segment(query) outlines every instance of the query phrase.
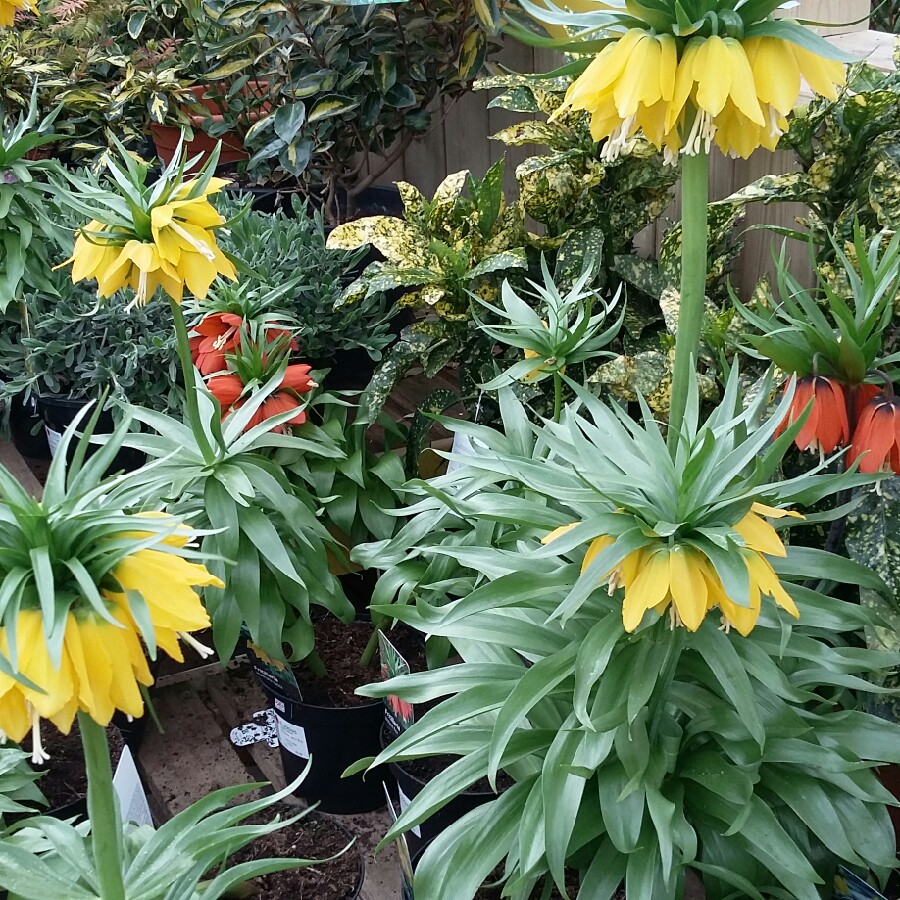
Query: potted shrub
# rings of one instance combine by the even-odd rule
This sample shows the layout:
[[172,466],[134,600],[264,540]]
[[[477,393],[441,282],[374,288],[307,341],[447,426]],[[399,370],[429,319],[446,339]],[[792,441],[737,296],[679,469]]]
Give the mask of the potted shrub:
[[387,7],[288,2],[284,11],[274,13],[262,6],[251,10],[233,0],[217,0],[207,6],[216,21],[241,23],[243,44],[228,36],[207,46],[207,54],[226,53],[232,62],[229,73],[267,80],[272,87],[272,110],[248,130],[247,141],[254,152],[247,166],[249,176],[276,184],[292,184],[321,203],[330,224],[352,216],[364,192],[396,161],[415,138],[428,132],[434,124],[438,99],[452,100],[469,89],[490,53],[500,46],[493,38],[504,3],[460,4],[447,0],[430,3],[426,11],[405,3]]
[[[294,323],[296,337],[306,358],[316,369],[329,368],[329,389],[360,389],[365,386],[384,352],[395,339],[397,309],[390,294],[380,290],[351,308],[338,305],[342,291],[359,275],[365,256],[365,250],[350,251],[326,249],[326,229],[321,211],[312,211],[307,204],[294,197],[290,216],[283,210],[271,215],[251,211],[236,219],[223,241],[224,247],[242,258],[249,270],[242,282],[246,284],[278,287],[288,283],[292,286],[279,301],[277,309]],[[218,203],[223,214],[235,217],[245,201],[244,197]]]
[[420,319],[402,330],[399,340],[385,357],[361,399],[361,417],[373,422],[396,383],[415,362],[423,365],[426,376],[432,376],[453,360],[469,373],[468,385],[474,389],[480,379],[480,367],[491,357],[491,344],[482,338],[472,319],[472,292],[487,300],[495,299],[505,274],[527,268],[523,208],[517,203],[506,206],[502,190],[503,164],[501,159],[479,181],[466,170],[445,178],[429,202],[412,184],[399,184],[404,203],[404,217],[375,216],[339,225],[328,238],[327,247],[348,249],[371,245],[385,257],[385,262],[372,262],[355,282],[345,289],[339,304],[361,302],[384,290],[401,288],[404,292],[397,305],[416,311]]
[[32,498],[6,469],[1,469],[7,554],[1,575],[5,590],[17,600],[4,608],[0,637],[7,652],[0,677],[0,726],[8,738],[19,742],[31,731],[33,762],[47,761],[41,738],[42,718],[68,733],[77,717],[88,776],[88,828],[39,816],[19,821],[0,838],[0,886],[19,897],[37,900],[51,891],[61,896],[97,894],[122,897],[138,892],[149,898],[171,897],[173,890],[185,896],[220,897],[255,876],[306,865],[309,860],[258,858],[242,866],[228,867],[222,863],[251,840],[285,825],[277,819],[249,829],[238,824],[282,799],[295,784],[269,797],[238,806],[229,805],[245,786],[215,791],[157,829],[125,822],[115,797],[109,751],[104,729],[117,709],[138,718],[145,712],[139,686],[153,683],[143,647],[154,657],[160,645],[178,659],[180,641],[209,622],[194,587],[222,584],[194,559],[193,531],[169,517],[124,511],[145,505],[149,498],[134,481],[103,481],[103,474],[120,447],[127,425],[120,426],[100,452],[85,463],[85,452],[96,422],[95,414],[68,465],[69,448],[85,412],[63,435],[59,456],[52,462],[41,503]]
[[[342,449],[342,455],[328,457],[305,452],[302,446],[277,448],[273,460],[300,492],[318,498],[322,522],[336,541],[329,554],[330,568],[355,615],[355,621],[341,621],[323,611],[312,614],[316,640],[312,652],[286,670],[273,671],[266,658],[251,646],[256,658],[256,669],[279,714],[291,725],[291,733],[280,742],[286,778],[293,779],[311,755],[314,762],[301,794],[310,801],[317,800],[329,811],[351,813],[384,805],[383,771],[366,780],[341,778],[359,746],[378,748],[384,715],[382,703],[362,700],[354,694],[357,687],[370,679],[377,670],[378,634],[388,624],[379,617],[369,617],[368,610],[375,573],[348,564],[348,554],[356,542],[389,537],[396,529],[400,487],[406,479],[401,458],[387,446],[377,455],[367,443],[367,426],[348,421],[353,405],[337,396],[323,396],[312,412],[321,422],[320,429]],[[401,643],[405,652],[422,655],[416,638]],[[302,425],[294,431],[302,439],[307,426]]]
[[37,397],[38,409],[47,424],[51,450],[55,450],[59,438],[78,410],[104,393],[109,396],[110,408],[101,421],[101,428],[110,431],[113,417],[119,415],[117,403],[130,402],[165,413],[180,408],[182,393],[179,384],[170,313],[160,305],[150,305],[125,313],[132,298],[119,294],[108,303],[100,306],[95,289],[84,284],[74,284],[60,272],[52,274],[53,295],[32,291],[24,299],[31,325],[25,332],[17,321],[7,322],[0,333],[0,368],[5,378],[1,395],[8,400],[20,394]]

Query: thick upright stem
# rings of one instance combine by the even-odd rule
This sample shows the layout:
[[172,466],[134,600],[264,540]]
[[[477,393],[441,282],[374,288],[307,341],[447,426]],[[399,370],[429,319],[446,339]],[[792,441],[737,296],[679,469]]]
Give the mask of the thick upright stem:
[[695,155],[683,155],[682,160],[682,265],[680,309],[678,318],[668,437],[670,451],[676,447],[691,384],[695,378],[704,309],[707,267],[708,223],[708,154],[702,152]]
[[185,417],[200,447],[201,452],[207,462],[213,462],[214,455],[201,419],[197,397],[197,382],[191,353],[187,328],[180,304],[170,297],[169,299],[176,335],[176,347],[181,367],[185,390]]
[[554,372],[553,376],[554,380],[554,412],[553,419],[555,423],[559,423],[561,417],[562,403],[562,375],[558,372]]
[[88,809],[91,826],[91,842],[102,900],[125,900],[125,893],[122,869],[122,827],[112,780],[112,769],[105,729],[96,723],[86,714],[79,712],[78,719],[85,760],[88,784]]

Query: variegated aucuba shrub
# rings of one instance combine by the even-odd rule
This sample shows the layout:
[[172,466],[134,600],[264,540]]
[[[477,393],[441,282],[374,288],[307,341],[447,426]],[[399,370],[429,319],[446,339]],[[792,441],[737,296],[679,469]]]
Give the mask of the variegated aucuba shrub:
[[[627,287],[630,311],[623,328],[624,351],[598,368],[595,380],[620,398],[632,403],[640,392],[657,411],[667,412],[672,370],[671,352],[679,303],[681,229],[678,223],[668,230],[661,245],[658,260],[637,255],[634,241],[640,231],[658,220],[672,201],[678,169],[665,165],[662,154],[638,134],[612,159],[602,157],[606,140],[596,141],[590,132],[590,114],[561,106],[574,77],[503,74],[481,79],[475,87],[503,91],[487,105],[542,118],[522,121],[501,130],[492,137],[509,146],[542,144],[540,153],[527,159],[515,169],[520,202],[526,215],[543,225],[542,234],[527,233],[527,244],[553,258],[553,279],[562,290],[572,287],[587,266],[592,275],[591,286],[612,294],[623,282]],[[735,234],[735,225],[742,213],[741,205],[710,208],[707,294],[714,303],[727,298],[724,283],[742,244]],[[707,400],[716,397],[712,381],[703,380]],[[714,366],[714,353],[704,353],[703,364]]]
[[[900,164],[897,159],[896,147],[900,134],[900,114],[898,104],[900,89],[900,73],[884,73],[865,62],[849,67],[846,85],[835,100],[817,97],[806,106],[798,109],[779,146],[793,150],[801,171],[786,175],[764,175],[721,203],[739,205],[759,201],[766,203],[801,202],[809,209],[800,222],[803,240],[811,233],[822,254],[830,259],[833,255],[829,237],[840,243],[853,240],[854,221],[858,220],[868,235],[883,229],[897,230],[900,219]],[[900,62],[900,45],[895,40],[894,63]]]
[[507,204],[502,189],[504,163],[501,159],[479,180],[467,170],[450,175],[438,187],[429,202],[414,185],[403,182],[397,183],[404,203],[404,217],[374,216],[339,225],[327,239],[328,248],[349,250],[372,244],[386,259],[370,264],[359,278],[345,289],[339,303],[343,305],[364,301],[384,291],[399,288],[406,290],[398,305],[416,310],[421,319],[401,332],[401,338],[384,357],[361,401],[361,417],[372,423],[392,389],[413,363],[420,362],[430,377],[451,361],[458,361],[464,366],[490,354],[491,345],[481,335],[472,320],[472,293],[487,301],[497,299],[502,279],[527,268],[524,215],[520,202]]
[[[694,386],[672,456],[648,408],[642,425],[573,384],[580,402],[565,409],[561,422],[534,426],[511,397],[504,401],[504,433],[477,429],[483,450],[427,491],[455,515],[491,524],[471,541],[408,549],[407,561],[442,555],[481,573],[477,589],[441,605],[427,584],[408,591],[430,599],[377,608],[453,644],[463,663],[365,688],[368,697],[391,693],[413,703],[445,698],[379,756],[379,762],[448,753],[460,757],[416,798],[384,840],[421,821],[478,779],[505,770],[516,784],[442,833],[424,854],[415,875],[416,891],[429,900],[468,900],[497,864],[502,864],[507,897],[524,900],[537,883],[563,883],[567,868],[579,872],[581,900],[607,900],[623,881],[629,898],[682,897],[687,867],[702,874],[708,898],[785,896],[817,900],[839,861],[886,876],[895,864],[894,838],[885,805],[893,802],[872,769],[900,757],[900,729],[858,710],[859,696],[879,691],[866,679],[896,664],[898,655],[861,648],[858,633],[874,620],[865,608],[829,593],[837,582],[884,591],[880,577],[843,557],[785,542],[784,531],[809,504],[868,479],[853,472],[835,476],[820,469],[793,480],[777,481],[778,465],[799,424],[774,437],[791,397],[765,421],[765,395],[743,407],[735,371],[726,386],[724,402],[703,421]],[[501,541],[477,539],[491,527],[501,530]],[[504,501],[490,492],[502,484]]]

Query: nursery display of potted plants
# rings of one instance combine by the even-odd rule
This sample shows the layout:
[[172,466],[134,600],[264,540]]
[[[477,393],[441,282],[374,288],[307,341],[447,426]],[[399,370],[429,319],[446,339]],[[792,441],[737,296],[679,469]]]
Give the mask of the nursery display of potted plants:
[[[214,0],[0,3],[0,403],[19,446],[35,421],[57,447],[48,469],[5,449],[0,472],[0,766],[0,894],[19,900],[194,900],[236,897],[388,900],[371,843],[398,843],[404,900],[771,900],[883,900],[897,894],[900,736],[895,698],[900,662],[896,523],[900,495],[898,109],[899,78],[838,48],[873,43],[871,33],[823,38],[810,29],[818,0],[805,0],[800,21],[777,0],[415,0],[381,3]],[[802,219],[773,228],[785,243],[762,279],[741,216],[755,201],[806,203]],[[153,826],[111,779],[124,734],[149,795]],[[710,173],[715,152],[754,160],[755,183],[737,191],[739,167]],[[800,171],[780,176],[761,151],[793,150]],[[428,446],[447,468],[419,465],[435,426],[451,434]],[[514,174],[487,141],[487,125],[517,160]],[[147,709],[162,730],[136,747]],[[327,813],[354,814],[358,839]],[[795,111],[803,83],[817,96]]]

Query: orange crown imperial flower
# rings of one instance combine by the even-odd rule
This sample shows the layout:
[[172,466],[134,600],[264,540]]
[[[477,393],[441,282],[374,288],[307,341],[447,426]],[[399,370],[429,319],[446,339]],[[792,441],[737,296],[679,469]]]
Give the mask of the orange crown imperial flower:
[[[304,364],[294,364],[287,367],[282,381],[278,388],[264,401],[245,427],[245,432],[270,418],[296,408],[298,413],[286,422],[273,428],[275,432],[287,433],[291,425],[302,425],[306,420],[306,412],[299,408],[302,402],[301,396],[319,386],[310,376],[311,366]],[[213,376],[208,382],[209,389],[220,402],[223,412],[223,418],[240,408],[249,399],[249,395],[245,395],[246,386],[239,374]]]
[[895,397],[892,390],[889,386],[886,391],[878,394],[865,405],[859,415],[858,422],[853,435],[851,448],[848,454],[848,466],[859,460],[859,471],[865,474],[873,474],[879,472],[892,472],[900,475],[900,398]]
[[847,444],[850,439],[850,429],[847,411],[847,398],[843,386],[832,378],[820,375],[812,375],[797,380],[791,404],[786,416],[776,431],[776,435],[783,433],[787,427],[802,417],[806,409],[810,406],[809,415],[795,439],[796,447],[802,451],[808,450],[822,454],[832,454],[837,447]]

